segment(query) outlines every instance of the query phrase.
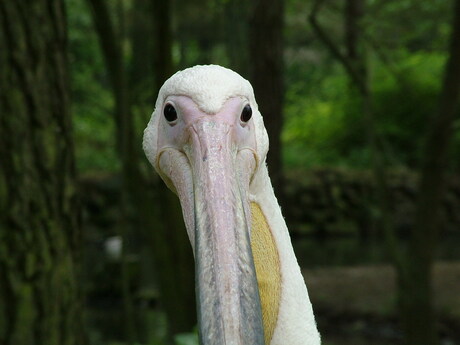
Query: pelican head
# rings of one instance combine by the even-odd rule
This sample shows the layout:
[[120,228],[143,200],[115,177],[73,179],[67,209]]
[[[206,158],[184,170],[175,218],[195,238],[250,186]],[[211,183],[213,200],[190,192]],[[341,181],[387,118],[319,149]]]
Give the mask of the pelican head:
[[259,345],[271,342],[274,336],[275,326],[282,315],[281,275],[282,265],[277,257],[283,250],[283,238],[278,247],[272,238],[276,275],[271,281],[277,280],[278,292],[270,293],[275,299],[276,312],[271,317],[270,333],[264,327],[266,311],[261,303],[260,276],[258,281],[251,242],[254,207],[258,192],[267,186],[265,161],[268,148],[268,137],[250,83],[235,72],[219,66],[208,65],[194,67],[178,72],[166,81],[160,90],[153,115],[144,133],[144,150],[150,162],[169,188],[179,196],[188,235],[195,257],[196,289],[200,340],[203,345]]

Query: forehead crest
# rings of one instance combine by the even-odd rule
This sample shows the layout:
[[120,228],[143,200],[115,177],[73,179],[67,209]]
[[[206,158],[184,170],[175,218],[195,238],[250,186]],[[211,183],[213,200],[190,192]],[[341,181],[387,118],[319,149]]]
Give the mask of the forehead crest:
[[198,106],[203,111],[209,114],[215,113],[219,111],[227,99],[234,97],[243,97],[248,99],[251,103],[255,105],[254,95],[252,87],[248,81],[235,72],[226,68],[215,65],[204,65],[202,66],[197,66],[180,71],[176,73],[166,81],[160,90],[157,102],[157,107],[159,107],[169,95],[182,95],[190,97]]

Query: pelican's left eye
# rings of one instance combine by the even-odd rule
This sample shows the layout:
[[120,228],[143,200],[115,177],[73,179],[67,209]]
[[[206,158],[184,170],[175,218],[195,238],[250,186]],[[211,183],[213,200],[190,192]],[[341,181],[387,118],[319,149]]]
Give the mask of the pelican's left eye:
[[248,103],[243,109],[240,118],[242,122],[247,122],[251,119],[252,115],[252,110],[250,105]]
[[164,107],[164,111],[163,112],[165,117],[168,122],[172,122],[176,120],[178,118],[177,113],[173,105],[169,103]]

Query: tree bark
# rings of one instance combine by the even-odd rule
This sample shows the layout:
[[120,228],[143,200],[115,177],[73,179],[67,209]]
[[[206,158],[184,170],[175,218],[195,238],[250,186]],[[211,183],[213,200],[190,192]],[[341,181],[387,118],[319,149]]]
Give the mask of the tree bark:
[[449,57],[446,65],[438,112],[432,121],[431,130],[427,138],[424,153],[415,223],[411,236],[411,240],[406,265],[400,269],[400,283],[402,287],[401,306],[403,326],[406,334],[406,344],[434,345],[439,342],[437,335],[432,300],[432,267],[440,220],[440,210],[445,184],[444,172],[448,164],[449,145],[452,137],[454,119],[459,114],[460,102],[460,0],[456,0],[454,7],[454,17],[449,52]]
[[82,330],[81,305],[80,295],[77,283],[79,274],[77,262],[80,239],[78,207],[76,197],[73,139],[69,109],[69,90],[67,70],[67,30],[63,0],[38,0],[30,2],[3,0],[0,5],[0,221],[0,344],[5,345],[74,345],[85,343]]
[[282,187],[282,159],[281,136],[283,124],[283,102],[284,98],[283,65],[283,44],[284,0],[275,0],[268,3],[262,0],[253,0],[251,14],[249,21],[250,28],[249,33],[249,52],[252,70],[250,79],[252,83],[260,110],[264,118],[264,122],[270,139],[270,148],[267,159],[268,166],[275,191],[281,200],[283,199]]

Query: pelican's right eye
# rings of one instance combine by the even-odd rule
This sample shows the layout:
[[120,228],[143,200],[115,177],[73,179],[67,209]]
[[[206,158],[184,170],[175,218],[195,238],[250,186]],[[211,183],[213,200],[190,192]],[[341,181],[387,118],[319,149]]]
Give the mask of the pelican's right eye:
[[177,113],[173,105],[169,103],[165,105],[164,110],[163,112],[165,117],[168,122],[173,122],[178,119]]

